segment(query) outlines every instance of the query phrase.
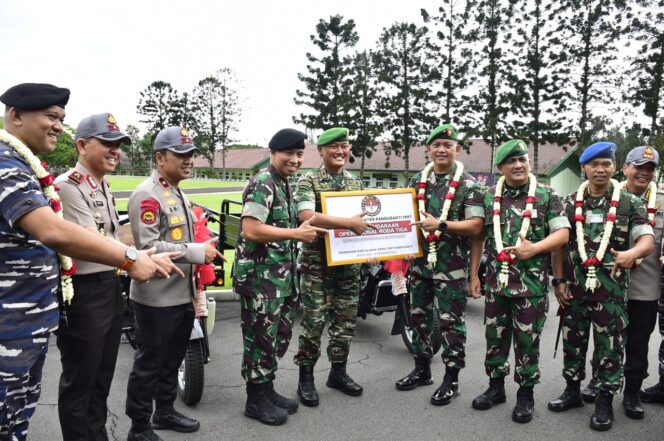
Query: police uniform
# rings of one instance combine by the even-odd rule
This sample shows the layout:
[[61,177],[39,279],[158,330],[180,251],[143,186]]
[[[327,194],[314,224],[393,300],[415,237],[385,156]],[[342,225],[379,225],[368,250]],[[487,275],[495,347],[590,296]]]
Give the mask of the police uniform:
[[[22,217],[38,208],[50,206],[32,169],[11,145],[21,141],[0,129],[0,250],[0,365],[0,439],[23,441],[27,438],[29,419],[35,411],[41,390],[41,378],[50,332],[58,328],[58,296],[59,266],[57,254],[15,225]],[[11,88],[0,97],[0,101],[10,107],[25,110],[41,110],[55,105],[64,108],[69,98],[69,90],[45,84],[22,84]]]
[[[195,243],[194,228],[195,219],[191,211],[191,204],[180,188],[171,186],[155,169],[151,176],[140,184],[132,193],[129,200],[128,209],[132,232],[136,247],[143,250],[156,247],[156,253],[178,251],[182,254],[172,259],[186,277],[175,276],[169,278],[154,279],[147,283],[131,283],[130,293],[136,322],[136,340],[138,347],[127,387],[126,413],[132,420],[132,431],[130,435],[150,430],[150,416],[153,410],[153,399],[156,407],[154,418],[165,412],[173,412],[173,403],[176,398],[178,369],[184,357],[195,317],[192,300],[195,294],[194,276],[194,264],[205,264],[205,246],[201,243]],[[190,151],[194,148],[186,130],[175,127],[170,127],[161,131],[155,139],[155,151],[175,145],[180,153]],[[198,429],[198,422],[190,424],[183,431],[193,431]]]

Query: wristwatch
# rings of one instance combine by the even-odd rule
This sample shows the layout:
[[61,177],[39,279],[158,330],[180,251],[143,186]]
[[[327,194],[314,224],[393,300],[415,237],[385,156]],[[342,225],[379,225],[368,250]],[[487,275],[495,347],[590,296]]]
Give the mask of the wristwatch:
[[120,267],[121,270],[127,271],[129,270],[139,257],[137,249],[133,247],[129,247],[126,249],[125,256],[125,261]]
[[446,221],[440,221],[438,227],[438,231],[442,232],[440,233],[445,233],[447,229],[448,226]]
[[566,284],[569,282],[564,278],[562,277],[558,278],[554,277],[552,280],[552,284],[554,288],[558,286],[558,285],[562,283]]

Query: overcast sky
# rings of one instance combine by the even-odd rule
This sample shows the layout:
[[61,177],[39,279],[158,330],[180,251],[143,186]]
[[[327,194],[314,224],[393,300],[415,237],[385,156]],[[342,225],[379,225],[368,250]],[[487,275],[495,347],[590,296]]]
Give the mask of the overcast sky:
[[318,20],[338,13],[355,20],[360,40],[357,49],[373,48],[383,28],[397,21],[411,21],[421,24],[420,7],[434,12],[438,4],[436,0],[421,0],[413,3],[401,0],[364,1],[356,0],[315,1],[294,0],[268,1],[156,0],[0,0],[0,34],[2,45],[0,93],[13,85],[24,82],[44,82],[70,88],[72,93],[67,109],[66,123],[75,127],[81,119],[91,114],[109,111],[114,114],[123,129],[128,124],[140,125],[136,109],[140,91],[154,80],[168,81],[180,92],[191,91],[198,81],[222,67],[233,68],[244,85],[244,114],[236,137],[240,141],[265,146],[274,132],[283,127],[294,127],[291,117],[299,112],[293,101],[296,89],[302,87],[296,74],[305,72],[307,51],[315,51],[310,37]]

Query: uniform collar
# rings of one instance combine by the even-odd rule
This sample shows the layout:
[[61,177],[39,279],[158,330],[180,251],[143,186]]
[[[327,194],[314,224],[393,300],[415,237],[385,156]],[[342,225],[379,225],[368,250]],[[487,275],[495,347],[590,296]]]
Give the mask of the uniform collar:
[[154,169],[152,173],[151,177],[154,183],[158,185],[163,189],[169,189],[176,190],[179,188],[169,184],[167,180],[156,170],[158,169]]
[[274,180],[277,182],[283,182],[288,183],[287,179],[282,177],[273,164],[269,164],[267,168],[268,172],[272,175]]
[[75,166],[74,170],[79,172],[84,178],[87,181],[91,188],[96,189],[100,184],[104,191],[110,187],[104,176],[101,183],[97,182],[88,169],[78,160]]
[[345,166],[342,170],[341,173],[337,174],[333,174],[328,171],[323,164],[319,167],[320,173],[322,179],[332,179],[332,176],[341,175],[345,178],[346,178],[350,177],[349,173],[345,168]]

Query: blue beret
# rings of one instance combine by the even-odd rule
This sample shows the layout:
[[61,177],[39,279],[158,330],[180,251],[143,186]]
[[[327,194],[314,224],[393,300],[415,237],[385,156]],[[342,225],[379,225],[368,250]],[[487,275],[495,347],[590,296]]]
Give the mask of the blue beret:
[[305,144],[306,134],[294,129],[285,128],[278,131],[271,139],[268,146],[271,150],[280,151],[294,149],[305,149]]
[[584,165],[594,159],[599,158],[604,158],[615,159],[616,145],[610,142],[597,142],[587,147],[579,159],[579,164]]
[[55,105],[64,109],[68,102],[70,93],[69,89],[57,87],[49,84],[33,83],[22,83],[8,89],[4,94],[0,96],[0,101],[8,106],[23,110],[40,110],[48,108]]

